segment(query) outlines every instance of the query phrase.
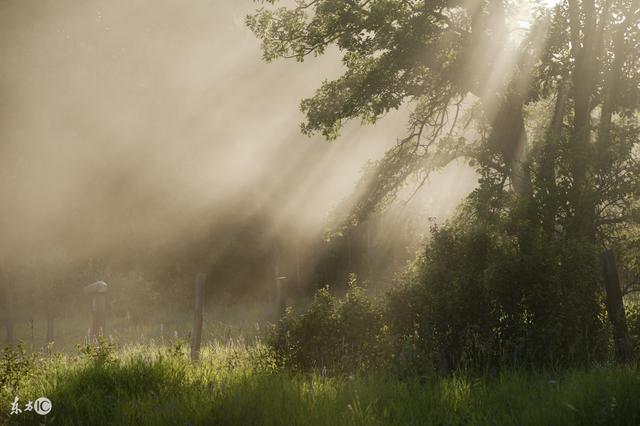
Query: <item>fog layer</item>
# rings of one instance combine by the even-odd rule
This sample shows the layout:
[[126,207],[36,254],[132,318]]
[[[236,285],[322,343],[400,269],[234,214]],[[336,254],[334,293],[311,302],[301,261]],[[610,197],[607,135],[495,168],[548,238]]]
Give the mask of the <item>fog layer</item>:
[[[336,52],[301,63],[289,62],[263,63],[257,39],[244,27],[244,17],[257,6],[252,1],[192,1],[187,4],[177,0],[86,2],[9,0],[0,2],[0,136],[0,248],[5,261],[55,252],[76,259],[115,255],[133,258],[151,246],[187,245],[206,233],[227,232],[250,217],[263,216],[265,235],[279,234],[282,226],[308,239],[322,233],[326,217],[352,190],[366,161],[378,158],[404,133],[405,112],[392,113],[373,128],[351,123],[335,143],[300,135],[299,100],[312,94],[322,80],[340,75],[340,60]],[[412,206],[428,216],[446,217],[475,183],[474,173],[459,165],[450,167],[422,190]]]

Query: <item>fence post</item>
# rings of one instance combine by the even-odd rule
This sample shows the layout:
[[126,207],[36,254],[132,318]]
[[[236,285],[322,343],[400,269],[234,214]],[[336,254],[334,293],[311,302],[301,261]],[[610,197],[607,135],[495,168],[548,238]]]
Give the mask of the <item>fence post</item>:
[[286,303],[285,290],[287,277],[276,277],[276,291],[277,311],[277,315],[276,322],[285,314],[286,308]]
[[85,293],[88,293],[92,295],[92,302],[91,306],[92,318],[91,337],[106,336],[106,294],[108,286],[104,281],[98,281],[89,285],[84,288]]
[[191,360],[194,362],[198,361],[201,344],[202,331],[203,315],[204,293],[204,286],[206,277],[204,273],[198,273],[195,282],[195,299],[194,318],[191,349]]
[[49,313],[47,316],[47,332],[46,343],[49,344],[53,342],[54,340],[54,318],[53,314]]

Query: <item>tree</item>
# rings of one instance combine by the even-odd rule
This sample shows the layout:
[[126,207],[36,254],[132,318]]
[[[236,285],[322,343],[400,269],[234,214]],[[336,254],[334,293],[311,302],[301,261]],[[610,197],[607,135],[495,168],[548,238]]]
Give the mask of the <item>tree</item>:
[[[337,138],[343,122],[356,118],[373,124],[388,111],[410,105],[409,132],[372,168],[365,195],[353,213],[355,223],[390,200],[411,175],[419,175],[424,180],[434,170],[461,156],[469,159],[481,175],[478,189],[474,193],[478,215],[495,222],[497,212],[522,218],[515,233],[521,256],[530,256],[537,238],[553,239],[564,247],[558,260],[562,265],[564,302],[578,325],[595,317],[602,280],[594,270],[599,253],[621,246],[638,225],[636,213],[640,192],[640,139],[639,135],[640,69],[637,54],[640,44],[640,2],[636,0],[563,0],[552,8],[539,8],[534,21],[526,28],[515,28],[510,16],[511,4],[508,0],[483,0],[471,2],[452,0],[297,0],[292,7],[275,7],[276,0],[269,1],[246,21],[261,42],[265,60],[290,57],[303,62],[308,56],[322,54],[331,46],[338,47],[346,71],[337,79],[324,82],[313,97],[302,101],[301,107],[306,116],[302,133],[320,133],[329,139]],[[614,307],[623,306],[618,284],[607,281],[607,306],[618,314],[609,316],[617,335],[625,335],[624,314]],[[616,338],[619,360],[630,358],[625,343]],[[609,271],[628,267],[605,263]],[[546,108],[547,112],[536,116],[532,111]],[[532,132],[532,127],[543,127],[544,132]]]
[[[638,93],[640,68],[636,59],[640,1],[568,1],[560,4],[556,9],[546,58],[539,63],[546,68],[539,81],[545,85],[556,88],[556,109],[549,137],[546,142],[547,157],[541,169],[541,188],[543,193],[556,195],[542,197],[548,230],[560,213],[560,222],[569,237],[585,244],[596,244],[602,247],[607,307],[614,332],[618,359],[624,361],[630,358],[630,346],[617,274],[618,266],[610,249],[621,242],[629,228],[638,226],[632,211],[637,202],[640,186],[637,149],[638,145]],[[557,193],[558,180],[564,182],[561,196]],[[566,208],[563,213],[558,206],[564,203]],[[570,80],[567,87],[560,80]],[[554,171],[558,168],[564,171],[559,175]],[[548,153],[556,153],[555,159]]]

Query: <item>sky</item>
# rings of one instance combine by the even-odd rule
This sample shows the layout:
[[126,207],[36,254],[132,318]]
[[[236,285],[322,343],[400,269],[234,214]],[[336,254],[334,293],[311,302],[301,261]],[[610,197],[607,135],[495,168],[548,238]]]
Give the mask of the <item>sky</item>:
[[[336,51],[301,63],[280,60],[267,65],[261,58],[259,43],[244,25],[244,17],[257,6],[252,1],[196,0],[187,3],[177,0],[104,1],[38,0],[1,0],[0,5],[0,159],[0,252],[6,257],[58,250],[77,256],[126,247],[142,248],[160,239],[166,241],[190,239],[200,229],[194,225],[216,219],[222,225],[228,217],[248,217],[259,209],[305,232],[319,233],[333,208],[350,193],[365,163],[379,157],[405,133],[406,110],[391,113],[373,127],[350,122],[335,143],[299,134],[301,99],[311,96],[323,80],[338,76],[342,68]],[[434,178],[415,199],[413,207],[425,210],[425,216],[446,217],[473,187],[476,179],[471,170],[456,163]]]

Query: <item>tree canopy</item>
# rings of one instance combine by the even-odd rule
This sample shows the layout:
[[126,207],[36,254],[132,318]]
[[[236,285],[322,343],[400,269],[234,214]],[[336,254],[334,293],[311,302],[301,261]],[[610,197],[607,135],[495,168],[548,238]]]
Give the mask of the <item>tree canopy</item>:
[[[411,175],[425,180],[431,172],[458,158],[466,158],[479,173],[479,186],[469,197],[466,210],[477,223],[492,226],[503,222],[506,235],[512,237],[520,259],[532,258],[543,247],[562,247],[557,251],[544,251],[548,262],[562,267],[557,272],[561,290],[555,303],[574,308],[572,317],[579,325],[599,315],[596,305],[602,288],[597,266],[600,251],[607,266],[607,251],[616,250],[622,263],[612,265],[631,277],[638,277],[638,211],[640,196],[640,61],[640,0],[561,0],[551,7],[539,3],[527,23],[516,17],[517,3],[507,0],[460,1],[456,0],[297,0],[285,7],[269,0],[247,19],[247,25],[259,38],[266,61],[289,57],[301,61],[334,48],[340,53],[345,72],[338,78],[323,82],[314,95],[300,103],[306,118],[301,127],[304,134],[320,133],[328,139],[336,139],[344,122],[354,119],[373,124],[391,110],[409,106],[408,132],[369,171],[362,183],[366,188],[353,212],[355,224],[390,200]],[[624,311],[618,320],[621,303],[606,282],[608,314],[615,329],[624,330]]]

